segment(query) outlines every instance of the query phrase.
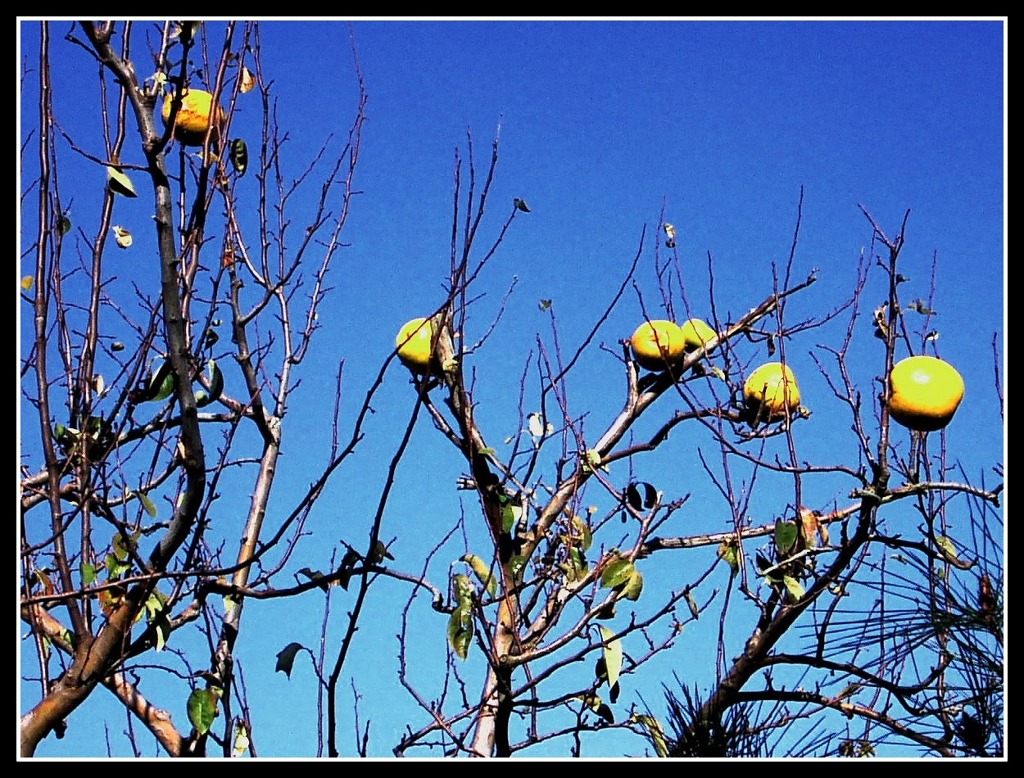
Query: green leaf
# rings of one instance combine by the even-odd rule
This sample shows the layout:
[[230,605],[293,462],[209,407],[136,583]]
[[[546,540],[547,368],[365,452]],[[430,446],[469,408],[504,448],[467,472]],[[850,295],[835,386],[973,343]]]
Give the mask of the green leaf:
[[165,621],[155,624],[154,629],[156,637],[155,650],[158,652],[162,651],[165,647],[170,634],[170,627]]
[[602,703],[593,709],[601,718],[610,724],[614,724],[614,715],[610,708],[607,704]]
[[157,620],[166,615],[167,603],[167,598],[158,590],[154,590],[150,595],[144,606],[148,621],[152,622]]
[[81,566],[81,574],[83,586],[89,586],[95,582],[97,570],[94,564],[88,563],[83,563]]
[[143,508],[150,517],[155,518],[157,517],[157,508],[155,504],[147,494],[141,492],[137,492],[133,495],[138,498]]
[[608,468],[602,465],[602,458],[598,450],[594,449],[590,449],[585,452],[584,459],[582,466],[583,473],[589,473],[599,468],[608,473]]
[[195,394],[196,403],[197,407],[202,407],[216,401],[221,397],[224,387],[224,380],[223,375],[216,363],[215,359],[210,359],[207,364],[205,375],[206,382],[209,387],[209,392],[203,389],[198,390]]
[[732,540],[722,542],[718,549],[718,556],[727,562],[733,574],[737,573],[739,569],[740,557],[740,553],[738,544]]
[[794,578],[785,574],[783,577],[783,583],[793,601],[797,601],[804,596],[804,589],[800,583]]
[[699,619],[700,612],[696,601],[691,592],[688,589],[685,593],[685,599],[692,615],[694,619]]
[[590,694],[582,699],[589,708],[610,724],[614,724],[614,717],[612,712],[608,705],[604,703],[598,695],[594,694]]
[[513,533],[525,511],[522,506],[514,503],[509,503],[504,506],[502,514],[502,531],[509,534]]
[[630,507],[637,511],[641,510],[643,506],[643,502],[636,483],[630,483],[627,487],[625,497],[626,495],[626,501]]
[[325,592],[329,590],[330,583],[326,582],[323,582],[324,574],[318,570],[313,570],[307,567],[298,570],[298,574],[303,575],[312,581],[318,582],[318,587]]
[[658,719],[652,716],[643,714],[634,714],[630,716],[630,721],[640,724],[645,728],[657,755],[662,758],[668,757],[668,747],[663,728]]
[[568,554],[568,561],[558,567],[565,573],[567,581],[571,583],[581,580],[586,574],[588,570],[588,566],[583,552],[579,548],[571,547]]
[[204,734],[208,732],[217,714],[217,697],[210,689],[196,689],[190,695],[187,702],[188,719],[199,734]]
[[[202,389],[196,393],[196,401],[198,406],[204,406],[219,399],[223,392],[224,386],[224,380],[222,372],[214,359],[208,360],[204,377],[209,388],[209,393]],[[215,344],[216,339],[212,340]]]
[[465,602],[454,610],[449,619],[447,634],[449,643],[455,653],[460,659],[465,660],[473,637],[474,628],[470,603]]
[[502,517],[502,531],[505,533],[511,533],[516,524],[517,520],[516,514],[511,505],[507,505],[503,508]]
[[57,232],[62,236],[68,233],[72,228],[72,223],[66,214],[61,214],[57,220]]
[[571,548],[569,551],[569,558],[573,568],[579,571],[586,571],[587,566],[584,554],[580,548]]
[[112,580],[117,580],[132,567],[130,562],[122,562],[113,554],[108,554],[105,558],[105,567],[107,571],[108,578]]
[[957,561],[958,557],[954,543],[949,537],[943,535],[935,536],[935,541],[936,545],[945,557],[952,561]]
[[394,560],[395,558],[389,551],[387,545],[380,540],[377,540],[375,544],[374,549],[368,561],[372,564],[381,564],[385,559]]
[[284,672],[289,679],[297,653],[305,647],[296,642],[292,642],[283,648],[277,655],[277,661],[275,667],[275,672]]
[[127,197],[138,197],[129,178],[123,173],[113,167],[107,166],[108,187],[112,191]]
[[248,159],[247,145],[244,140],[239,138],[232,141],[230,147],[230,160],[235,170],[240,176],[244,176],[247,169]]
[[55,593],[55,589],[51,580],[46,570],[37,568],[32,571],[33,572],[37,581],[42,588],[43,594],[47,595],[51,595]]
[[77,634],[66,628],[61,628],[60,635],[61,639],[69,645],[73,649],[77,647]]
[[148,624],[153,628],[155,636],[155,648],[157,652],[162,651],[165,647],[171,631],[169,620],[168,598],[158,590],[154,590],[145,604],[145,610]]
[[551,308],[553,302],[552,299],[541,299],[538,304],[539,310],[543,312]]
[[623,655],[621,640],[614,638],[616,632],[602,625],[598,625],[605,644],[603,648],[603,655],[609,688],[613,687],[617,684],[622,667]]
[[635,570],[626,583],[622,586],[621,593],[624,598],[631,601],[637,601],[642,593],[643,587],[643,575]]
[[175,378],[169,359],[164,359],[156,369],[151,372],[151,378],[147,393],[147,399],[157,401],[161,401],[167,398],[174,392],[175,382]]
[[637,511],[644,509],[650,509],[655,505],[658,497],[655,487],[649,483],[645,482],[633,482],[628,485],[626,492],[626,497],[627,501],[632,508]]
[[120,532],[116,532],[113,537],[112,544],[114,555],[118,561],[124,562],[129,559],[130,551],[135,548],[140,534],[137,531],[128,537]]
[[352,571],[356,563],[362,559],[359,553],[350,547],[344,556],[338,570],[342,575],[338,580],[339,585],[344,589],[347,590]]
[[621,687],[618,681],[610,686],[609,693],[609,698],[612,703],[616,703],[619,697],[621,691]]
[[189,20],[191,21],[182,21],[178,22],[178,26],[172,30],[171,37],[179,37],[183,41],[188,41],[193,39],[201,25],[200,21]]
[[587,522],[575,514],[570,521],[570,534],[569,541],[573,547],[577,547],[584,552],[591,548],[593,540],[591,530]]
[[621,558],[607,564],[602,573],[601,580],[601,586],[604,588],[614,588],[627,582],[633,574],[635,570],[635,566],[631,561]]
[[792,521],[776,521],[774,534],[776,547],[781,555],[785,556],[792,552],[795,547],[798,535],[798,529],[796,523]]
[[474,595],[476,590],[468,576],[461,574],[456,574],[452,576],[452,592],[455,600],[459,606],[471,606]]
[[508,568],[514,579],[517,583],[522,581],[522,576],[527,564],[527,557],[520,555],[515,555],[508,561]]
[[488,564],[480,557],[474,554],[468,553],[461,557],[461,561],[467,562],[478,579],[492,598],[497,594],[497,582],[496,578],[492,573]]
[[514,198],[514,206],[519,210],[525,212],[531,212],[525,201],[519,198]]

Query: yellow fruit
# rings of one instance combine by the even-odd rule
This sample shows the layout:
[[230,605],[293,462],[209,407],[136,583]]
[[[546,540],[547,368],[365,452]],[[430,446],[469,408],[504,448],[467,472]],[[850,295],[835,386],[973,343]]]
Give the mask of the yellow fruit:
[[[183,89],[182,94],[182,104],[175,118],[174,138],[184,145],[191,146],[202,146],[210,125],[213,102],[212,93],[196,89]],[[216,143],[222,126],[227,118],[222,106],[217,105],[211,139],[211,143]],[[165,94],[161,115],[166,127],[170,118],[173,94]]]
[[690,351],[700,349],[717,336],[717,334],[707,323],[700,319],[696,318],[690,318],[681,325],[681,330],[684,336],[685,350]]
[[427,373],[431,371],[432,355],[433,327],[429,319],[425,318],[416,318],[403,325],[399,331],[395,342],[399,359],[407,368],[420,373]]
[[964,396],[965,386],[961,375],[949,364],[934,357],[923,355],[905,358],[894,366],[889,378],[889,415],[900,424],[912,430],[926,432],[942,429],[951,421]]
[[748,407],[757,412],[757,418],[769,421],[781,419],[799,407],[801,398],[795,375],[788,365],[777,362],[770,362],[760,366],[750,374],[744,385],[744,399]]
[[681,328],[670,320],[653,320],[640,325],[633,334],[630,342],[635,359],[643,368],[653,371],[663,371],[671,364],[678,363],[685,354],[685,339]]

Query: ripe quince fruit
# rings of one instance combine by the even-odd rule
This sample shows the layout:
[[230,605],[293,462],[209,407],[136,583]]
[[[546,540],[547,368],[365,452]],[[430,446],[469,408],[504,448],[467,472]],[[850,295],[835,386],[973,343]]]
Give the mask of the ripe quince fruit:
[[407,367],[415,372],[425,374],[431,372],[433,365],[432,353],[433,335],[433,326],[430,319],[421,317],[410,320],[401,327],[396,337],[395,342],[399,359]]
[[[176,116],[173,137],[185,146],[202,146],[213,117],[214,125],[211,132],[211,143],[216,145],[222,127],[226,120],[226,113],[219,104],[213,110],[213,97],[211,93],[203,90],[187,88],[182,90],[182,104]],[[164,98],[161,113],[165,128],[169,122],[174,93],[167,93]]]
[[935,357],[921,355],[904,358],[894,366],[889,377],[889,397],[888,402],[890,416],[901,425],[915,431],[928,432],[942,429],[951,421],[965,394],[965,386],[962,376],[950,364]]
[[684,337],[685,347],[685,351],[693,351],[704,347],[713,339],[717,337],[717,333],[704,321],[698,318],[691,318],[684,322],[680,327]]
[[634,357],[641,367],[653,371],[664,371],[668,366],[678,363],[685,355],[686,341],[682,329],[670,320],[653,320],[642,323],[632,335],[630,342]]
[[764,421],[777,421],[787,416],[799,407],[801,396],[795,375],[789,366],[779,362],[770,362],[762,365],[753,371],[747,379],[744,386],[744,400],[748,408],[756,414],[756,419]]

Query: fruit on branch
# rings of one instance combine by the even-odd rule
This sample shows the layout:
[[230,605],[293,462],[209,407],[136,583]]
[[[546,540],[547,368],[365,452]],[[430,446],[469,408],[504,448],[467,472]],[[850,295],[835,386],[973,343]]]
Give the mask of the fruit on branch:
[[795,375],[788,365],[778,362],[770,362],[762,365],[753,371],[747,379],[744,386],[744,400],[748,408],[756,414],[755,418],[762,421],[777,421],[787,416],[799,407],[801,396]]
[[664,320],[651,320],[643,323],[636,329],[631,338],[630,343],[635,360],[645,369],[653,371],[664,371],[668,366],[678,363],[685,354],[686,341],[682,329],[672,321]]
[[395,343],[399,359],[406,367],[415,372],[425,374],[432,371],[432,364],[433,326],[430,319],[424,318],[416,318],[409,321],[402,326],[397,334]]
[[[210,133],[212,146],[216,146],[222,128],[226,120],[225,110],[218,104],[214,113],[212,93],[202,90],[185,88],[181,94],[182,104],[175,118],[173,137],[185,146],[202,146],[207,133],[210,129],[212,113],[213,128]],[[165,95],[161,113],[165,127],[169,124],[174,93],[169,93]]]
[[680,328],[683,334],[686,351],[693,351],[704,347],[713,339],[717,337],[717,333],[705,322],[698,318],[691,318],[684,322]]
[[890,416],[901,425],[915,431],[928,432],[944,428],[952,419],[963,398],[965,391],[964,379],[950,364],[935,357],[920,355],[905,358],[894,366],[889,377],[889,397],[888,401]]

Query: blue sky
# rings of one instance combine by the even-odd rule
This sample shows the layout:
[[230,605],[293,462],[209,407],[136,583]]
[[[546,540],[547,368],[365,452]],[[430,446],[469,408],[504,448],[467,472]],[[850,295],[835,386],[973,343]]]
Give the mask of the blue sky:
[[[771,263],[783,263],[789,253],[801,190],[804,204],[794,274],[819,270],[819,282],[790,311],[795,320],[836,307],[849,296],[872,232],[860,204],[893,236],[909,208],[908,241],[900,262],[916,297],[927,298],[934,277],[938,353],[962,371],[968,396],[946,435],[971,475],[999,461],[1005,445],[992,372],[992,337],[1005,358],[1005,20],[508,21],[354,21],[352,31],[369,99],[356,198],[323,324],[286,423],[280,492],[271,507],[288,507],[328,457],[330,405],[338,359],[346,359],[343,413],[353,413],[405,320],[436,310],[448,267],[455,149],[467,160],[469,131],[482,171],[499,126],[501,157],[485,230],[492,236],[517,196],[529,204],[479,284],[486,296],[472,309],[467,327],[479,336],[496,315],[506,288],[518,281],[496,334],[474,358],[481,418],[494,442],[517,434],[520,376],[539,334],[551,345],[551,322],[537,301],[551,299],[563,348],[572,352],[615,292],[647,229],[637,283],[650,310],[658,301],[653,260],[660,215],[676,226],[678,249],[694,314],[708,317],[709,254],[719,315],[732,321],[771,293]],[[261,24],[264,59],[275,82],[279,116],[290,133],[287,162],[297,173],[331,131],[343,136],[353,116],[353,69],[347,21],[277,20]],[[308,660],[299,660],[290,680],[273,670],[275,652],[293,639],[313,647],[323,618],[322,601],[252,605],[246,611],[243,634],[272,636],[239,644],[261,755],[297,758],[316,751],[315,710]],[[414,399],[407,378],[395,363],[375,407],[378,417],[353,463],[334,478],[310,520],[305,559],[326,570],[326,551],[340,540],[362,544],[388,458]],[[412,572],[460,514],[454,478],[465,470],[456,453],[424,420],[416,433],[381,533]],[[351,666],[363,721],[372,720],[371,753],[385,757],[409,714],[410,700],[394,679],[398,612],[408,598],[408,588],[382,581],[371,590],[372,618],[364,621]],[[786,347],[812,415],[800,440],[807,458],[838,462],[856,448],[848,426],[809,353],[845,332],[844,319]],[[643,317],[636,294],[627,293],[568,386],[577,411],[590,410],[596,430],[621,407],[621,365],[600,344],[615,352]],[[678,434],[642,475],[662,488],[694,492],[703,507],[686,511],[677,532],[714,531],[726,514],[693,466],[703,441]],[[58,42],[64,29],[54,23],[57,117],[73,129],[95,92],[95,73],[80,50]],[[104,755],[104,734],[86,705],[72,719],[67,740],[44,740],[39,755]],[[415,633],[424,669],[444,653],[444,620],[419,599]],[[855,377],[869,398],[883,350],[866,330],[853,350]],[[121,281],[153,284],[156,272],[139,248],[116,273]],[[589,740],[587,756],[642,754],[641,740]],[[231,131],[255,141],[260,113],[241,100]],[[849,483],[826,481],[810,490],[820,504],[843,500]],[[697,649],[684,640],[656,666],[666,676]],[[120,215],[141,225],[151,205],[132,201]],[[864,306],[884,300],[884,279],[875,271]],[[636,686],[657,709],[660,698],[657,675]],[[432,571],[440,582],[462,549],[451,548]],[[36,55],[33,24],[25,24],[22,63]],[[331,600],[336,632],[350,600],[340,592]],[[74,199],[75,218],[88,222],[90,189]],[[119,717],[110,732],[115,754],[127,755]],[[715,634],[695,626],[691,639],[707,651]],[[771,518],[771,500],[752,506]],[[342,723],[342,748],[355,740]],[[183,697],[174,718],[186,722]]]

